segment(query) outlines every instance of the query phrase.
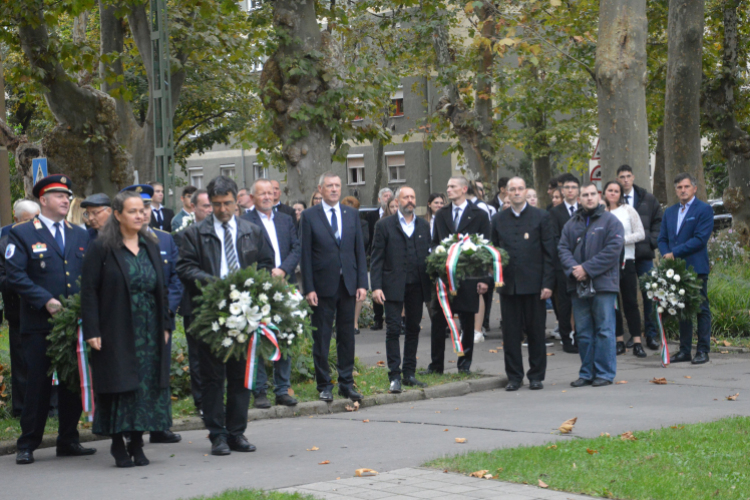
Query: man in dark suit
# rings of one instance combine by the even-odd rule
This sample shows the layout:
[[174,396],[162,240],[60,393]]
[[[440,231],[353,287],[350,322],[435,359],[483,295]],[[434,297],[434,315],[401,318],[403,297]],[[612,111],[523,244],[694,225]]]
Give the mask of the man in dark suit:
[[503,200],[507,195],[507,185],[509,178],[507,177],[502,177],[498,179],[496,196],[488,204],[495,208],[496,212],[501,212],[503,205]]
[[[266,179],[257,179],[253,185],[251,191],[255,207],[241,217],[262,228],[264,236],[274,252],[275,260],[274,267],[271,271],[272,276],[284,278],[290,283],[296,283],[295,271],[300,259],[300,246],[295,225],[291,217],[281,211],[273,212],[273,184]],[[277,405],[294,406],[298,401],[287,393],[291,385],[291,357],[283,357],[279,360],[273,363],[274,377],[274,392]],[[267,375],[265,367],[262,363],[258,369],[254,392],[255,408],[271,408],[270,402],[267,397]]]
[[152,217],[149,226],[153,228],[157,228],[171,233],[172,229],[172,220],[174,217],[174,211],[162,205],[164,197],[164,188],[162,184],[158,182],[152,182],[148,184],[153,188],[154,192],[151,202],[152,206]]
[[[424,301],[430,297],[430,282],[426,269],[426,259],[430,252],[431,242],[429,224],[423,219],[415,216],[416,198],[414,190],[407,186],[402,186],[395,192],[399,205],[399,213],[380,220],[375,230],[371,261],[371,276],[374,302],[384,304],[387,327],[386,334],[386,353],[388,362],[390,383],[389,392],[399,394],[402,390],[402,373],[404,386],[426,386],[415,378],[417,362],[416,358]],[[401,331],[401,311],[405,311],[405,332],[403,366],[402,372],[399,338]]]
[[328,171],[320,177],[318,187],[323,199],[319,204],[304,211],[300,219],[301,263],[303,286],[307,301],[313,309],[312,324],[315,329],[313,350],[317,387],[321,400],[329,402],[333,400],[331,377],[328,356],[333,323],[335,317],[338,361],[338,390],[341,395],[355,401],[361,400],[363,396],[354,389],[353,371],[354,363],[354,320],[356,301],[365,300],[368,283],[366,258],[358,211],[340,204],[341,180],[337,175]]
[[[565,353],[578,353],[578,349],[571,323],[572,307],[571,297],[567,286],[568,278],[565,274],[557,252],[555,252],[554,262],[556,279],[555,297],[557,309],[557,317],[559,325],[559,331]],[[567,222],[578,209],[578,201],[580,186],[579,180],[571,174],[567,173],[558,177],[558,185],[562,185],[562,190],[564,199],[563,203],[549,210],[555,238],[555,248],[557,248],[564,227]]]
[[[392,189],[385,187],[378,192],[378,208],[366,213],[365,218],[368,224],[369,236],[367,241],[371,244],[368,248],[366,245],[366,252],[371,253],[375,227],[377,223],[383,216],[384,211],[393,195]],[[374,301],[373,306],[373,311],[374,315],[372,329],[374,331],[378,331],[383,329],[384,306]]]
[[[188,285],[188,290],[192,297],[200,293],[195,281],[206,283],[216,278],[224,278],[230,273],[257,263],[258,269],[274,269],[274,253],[263,236],[261,228],[247,221],[234,216],[236,208],[237,186],[233,180],[225,176],[218,176],[207,185],[208,196],[213,208],[213,214],[184,230],[177,269],[181,279]],[[245,362],[232,358],[225,362],[213,353],[209,345],[202,342],[199,346],[203,418],[212,443],[211,455],[228,455],[232,451],[251,452],[257,449],[243,436],[247,426],[247,415],[251,391],[244,384],[246,370]],[[227,388],[226,408],[224,404],[224,391],[225,383]]]
[[[703,298],[697,317],[697,334],[698,340],[696,356],[692,360],[692,364],[702,364],[709,361],[711,322],[712,318],[707,295],[707,285],[710,268],[707,247],[708,241],[713,231],[714,221],[712,208],[706,203],[696,198],[697,181],[690,173],[681,173],[675,177],[674,184],[679,203],[668,208],[665,212],[658,241],[660,252],[665,259],[682,258],[688,266],[692,266],[702,282],[701,294]],[[680,321],[680,351],[671,357],[671,362],[682,362],[691,361],[691,352],[693,332],[693,320]]]
[[281,190],[279,181],[275,180],[269,181],[272,183],[274,194],[273,208],[274,212],[281,212],[292,217],[293,221],[295,218],[295,212],[293,208],[287,205],[280,202]]
[[530,367],[527,374],[530,390],[542,389],[546,371],[546,349],[545,344],[546,300],[551,296],[555,281],[553,259],[555,253],[554,240],[549,214],[542,210],[531,206],[526,201],[526,186],[523,178],[515,177],[508,181],[507,187],[511,208],[498,213],[492,220],[492,241],[494,246],[508,250],[509,262],[504,268],[504,286],[500,288],[501,306],[504,328],[503,332],[505,367],[508,383],[506,391],[517,391],[522,384],[524,375],[521,343],[525,329],[528,338]]
[[[64,220],[70,206],[69,197],[73,195],[70,179],[63,175],[51,175],[36,182],[32,193],[40,199],[41,213],[31,221],[16,225],[10,230],[9,242],[5,250],[6,270],[10,287],[21,297],[21,314],[20,318],[23,352],[28,368],[27,390],[21,420],[22,433],[17,442],[16,464],[30,464],[34,462],[33,451],[41,444],[50,405],[52,378],[48,373],[50,362],[47,352],[47,337],[51,329],[50,318],[61,311],[62,306],[57,297],[78,293],[83,260],[89,239],[86,231]],[[84,448],[80,445],[77,427],[82,410],[80,397],[61,384],[58,388],[59,429],[57,441],[57,456],[81,456],[96,453],[94,448]]]
[[[486,212],[467,200],[468,182],[463,175],[449,178],[446,191],[448,198],[451,202],[436,213],[433,229],[432,247],[436,247],[444,239],[454,234],[478,234],[489,240],[491,236],[491,224]],[[456,296],[451,298],[451,310],[459,315],[462,333],[461,338],[464,356],[459,357],[457,364],[459,372],[469,373],[472,361],[474,340],[474,315],[479,311],[479,295],[486,293],[492,278],[482,279],[466,279],[460,282]],[[436,298],[432,307],[437,313],[433,315],[431,329],[431,362],[425,373],[443,373],[444,369],[446,319]]]

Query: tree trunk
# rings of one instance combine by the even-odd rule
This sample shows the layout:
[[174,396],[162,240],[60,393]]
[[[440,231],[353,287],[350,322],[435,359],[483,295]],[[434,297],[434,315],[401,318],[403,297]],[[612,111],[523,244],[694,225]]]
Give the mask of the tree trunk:
[[[704,24],[704,0],[670,0],[668,19],[668,57],[664,123],[665,135],[665,167],[666,179],[670,182],[678,173],[688,172],[695,176],[698,182],[698,198],[705,200],[707,196],[704,177],[701,149],[700,110],[700,99],[702,72],[702,44]],[[678,202],[674,190],[667,189],[668,203],[672,204]]]
[[646,110],[646,47],[647,33],[646,0],[602,0],[600,4],[599,31],[595,67],[598,95],[598,108],[602,178],[605,182],[616,178],[617,168],[625,164],[630,165],[636,178],[647,187],[650,174],[649,159],[648,128]]
[[384,148],[384,144],[382,140],[376,138],[372,143],[373,152],[375,156],[375,162],[376,166],[374,183],[372,197],[372,206],[379,206],[378,194],[384,183],[387,184],[388,178],[385,165]]
[[533,166],[534,188],[536,190],[538,199],[538,207],[544,209],[552,202],[547,192],[547,187],[551,177],[551,168],[550,153],[545,154],[533,159],[532,168]]
[[653,175],[653,193],[657,200],[663,204],[667,203],[668,197],[667,192],[668,188],[665,173],[665,159],[664,128],[662,124],[657,131],[657,140],[655,152],[655,163]]

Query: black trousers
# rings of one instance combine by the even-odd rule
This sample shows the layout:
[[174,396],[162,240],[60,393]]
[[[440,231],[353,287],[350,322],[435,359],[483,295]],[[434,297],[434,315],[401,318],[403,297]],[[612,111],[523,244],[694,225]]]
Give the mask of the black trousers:
[[[50,407],[50,399],[52,391],[52,377],[48,373],[50,366],[50,359],[47,355],[48,343],[46,339],[49,332],[22,334],[23,355],[28,367],[26,391],[23,411],[21,418],[21,425],[22,433],[17,442],[17,449],[34,451],[41,443]],[[82,411],[81,400],[80,396],[73,393],[62,384],[58,388],[59,427],[57,441],[57,446],[79,443],[79,435],[77,427]]]
[[485,303],[485,309],[483,321],[483,327],[487,330],[491,329],[489,323],[493,298],[495,290],[494,285],[483,295]]
[[572,305],[571,296],[567,289],[568,278],[563,271],[556,271],[556,287],[555,298],[558,316],[559,331],[563,345],[568,346],[573,343],[570,338],[570,334],[572,330],[571,318],[572,312]]
[[616,311],[616,336],[620,337],[624,335],[623,315],[623,311],[631,337],[637,337],[641,336],[641,324],[640,311],[638,305],[638,277],[634,260],[630,259],[625,261],[625,266],[621,268],[620,275],[620,283],[619,306]]
[[545,342],[546,302],[540,299],[538,294],[507,295],[501,293],[501,311],[504,323],[503,333],[505,369],[509,381],[521,383],[524,377],[522,349],[524,331],[527,335],[529,356],[529,370],[526,375],[529,381],[541,381],[545,379],[547,359]]
[[384,313],[384,306],[373,301],[374,324],[381,324],[383,323]]
[[[231,358],[225,363],[218,357],[213,354],[209,345],[204,342],[199,342],[199,352],[201,375],[202,407],[204,424],[210,433],[209,437],[212,441],[217,437],[222,435],[227,437],[244,435],[247,425],[247,417],[251,391],[244,387],[246,362]],[[224,392],[226,382],[226,413],[224,403]]]
[[20,416],[23,410],[27,383],[27,375],[28,367],[23,354],[23,346],[21,333],[19,324],[9,324],[9,339],[12,389],[11,387],[12,407],[12,412],[14,416]]
[[338,365],[338,386],[353,389],[353,375],[355,347],[354,334],[354,319],[356,303],[356,296],[350,295],[341,276],[337,293],[331,297],[318,297],[318,306],[313,308],[312,325],[316,329],[313,333],[313,351],[317,388],[319,392],[333,387],[328,359],[334,319],[336,323],[336,338]]
[[187,332],[194,318],[192,314],[183,317],[183,322],[186,335],[191,385],[191,391],[196,409],[202,409],[201,377],[200,368],[200,356],[199,351],[200,341]]
[[[697,315],[697,345],[696,354],[701,353],[709,354],[710,350],[710,342],[712,315],[707,294],[707,288],[708,274],[699,274],[698,277],[702,282],[701,295],[703,299]],[[693,322],[689,320],[687,321],[681,321],[679,325],[680,335],[680,352],[689,355],[691,354],[693,333]]]
[[[386,352],[389,371],[389,381],[400,379],[402,372],[406,377],[415,375],[417,362],[416,357],[417,353],[424,298],[421,283],[405,285],[404,301],[386,301],[384,306],[386,323]],[[406,326],[404,344],[403,371],[401,367],[401,358],[399,338],[401,331],[401,311],[405,309],[405,322]]]
[[[431,362],[428,369],[440,373],[444,373],[445,349],[446,340],[445,333],[448,325],[444,314],[436,297],[432,305],[434,312],[431,327]],[[462,345],[464,352],[464,356],[458,358],[457,367],[459,371],[470,371],[473,353],[474,337],[474,317],[476,313],[470,312],[458,312],[460,326],[463,333],[461,339]]]

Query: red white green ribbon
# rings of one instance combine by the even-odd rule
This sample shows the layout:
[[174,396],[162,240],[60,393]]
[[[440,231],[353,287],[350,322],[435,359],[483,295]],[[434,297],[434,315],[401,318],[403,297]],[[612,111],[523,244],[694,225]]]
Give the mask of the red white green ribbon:
[[447,322],[449,328],[451,339],[455,353],[460,357],[464,355],[461,339],[456,321],[454,320],[449,301],[446,287],[441,278],[438,278],[436,287],[437,289],[437,297],[442,310]]
[[270,361],[279,361],[281,358],[281,353],[277,339],[272,329],[279,330],[274,324],[264,324],[262,323],[253,333],[248,344],[248,352],[246,364],[245,387],[252,390],[254,388],[255,374],[257,367],[257,349],[264,335],[273,344],[275,348],[274,352],[269,358]]
[[80,318],[77,333],[77,345],[76,350],[78,363],[79,377],[81,388],[81,399],[83,412],[86,414],[89,421],[93,421],[95,409],[95,404],[90,365],[88,359],[88,348],[84,339]]
[[457,294],[457,289],[455,277],[455,273],[457,265],[462,249],[463,244],[470,239],[470,235],[463,236],[459,233],[457,242],[451,245],[448,251],[446,262],[446,270],[448,282],[448,288],[452,296]]
[[52,386],[58,386],[59,384],[59,379],[56,370],[53,372],[52,379]]
[[670,356],[666,336],[665,330],[663,326],[662,320],[661,313],[657,313],[657,318],[661,336],[661,340],[662,348],[660,353],[662,366],[665,368],[670,364]]
[[480,247],[486,249],[492,255],[493,259],[493,278],[495,283],[495,287],[498,288],[503,286],[502,259],[501,254],[499,250],[490,245],[485,244],[481,244]]

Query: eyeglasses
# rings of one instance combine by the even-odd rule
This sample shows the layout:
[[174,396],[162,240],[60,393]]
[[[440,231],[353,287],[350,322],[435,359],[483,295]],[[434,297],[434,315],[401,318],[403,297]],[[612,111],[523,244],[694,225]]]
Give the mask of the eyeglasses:
[[97,210],[92,210],[91,212],[87,211],[83,213],[82,217],[84,220],[88,220],[92,217],[96,217],[101,213],[106,210],[108,210],[108,207],[104,207]]

